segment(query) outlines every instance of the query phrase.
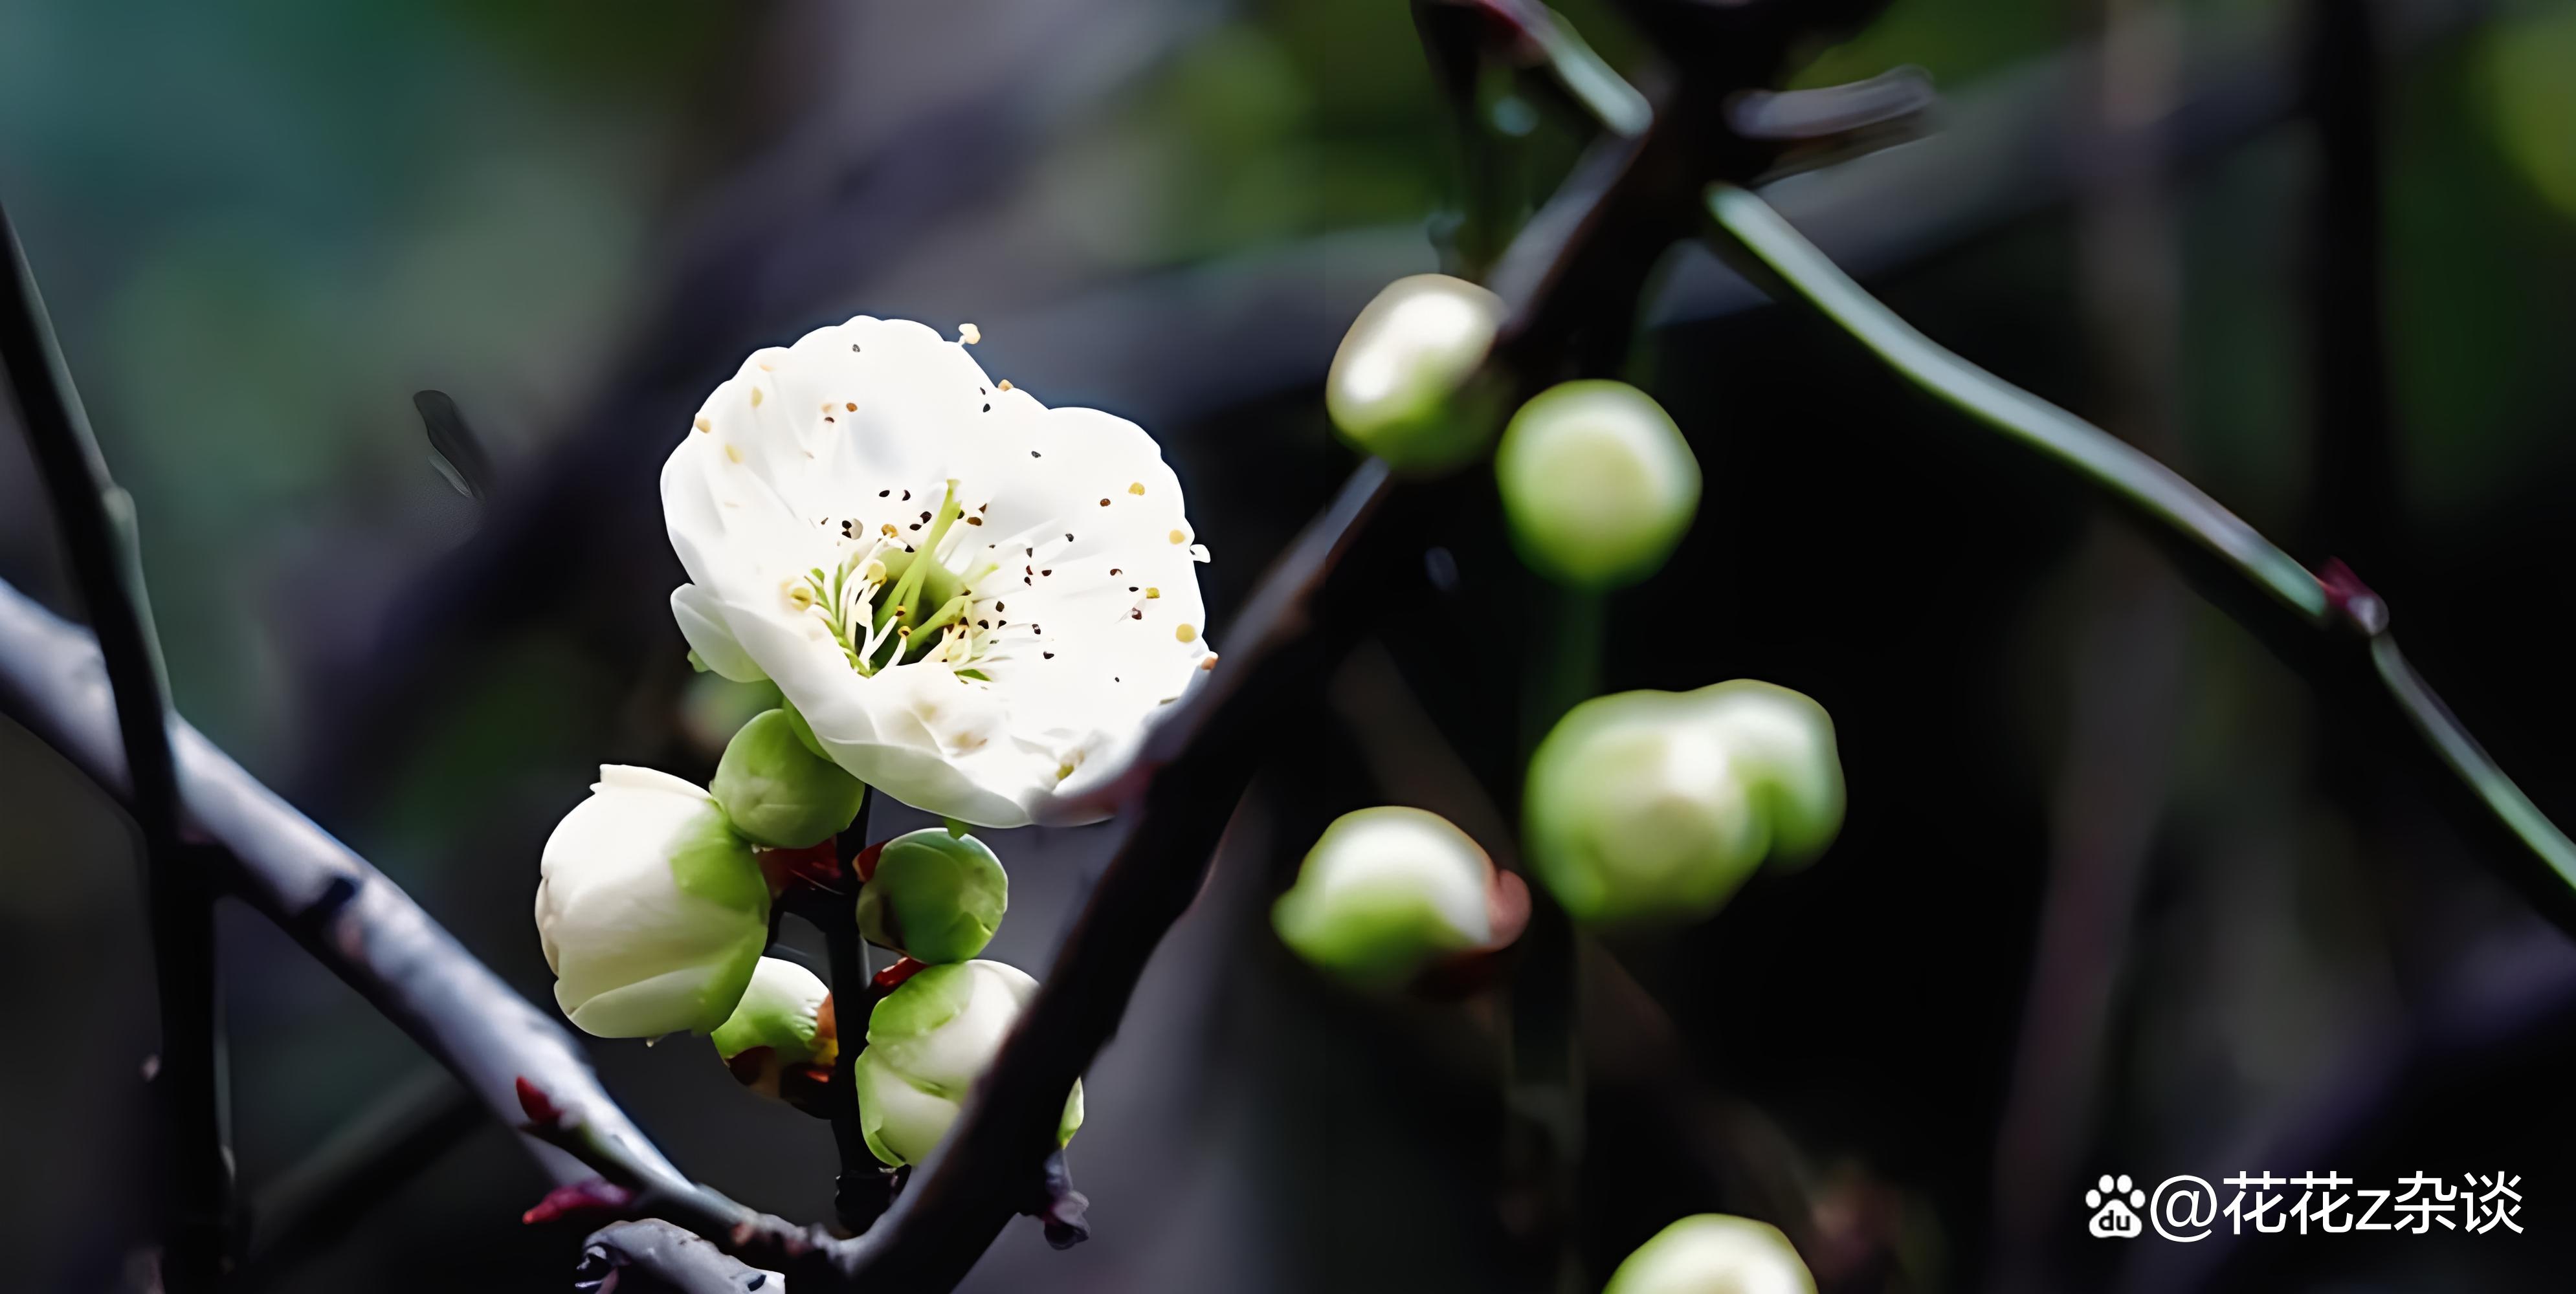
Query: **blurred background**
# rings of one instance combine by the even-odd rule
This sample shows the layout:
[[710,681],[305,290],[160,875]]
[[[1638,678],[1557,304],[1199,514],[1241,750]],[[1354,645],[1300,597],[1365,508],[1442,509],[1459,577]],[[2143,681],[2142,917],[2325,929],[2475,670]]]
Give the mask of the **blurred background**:
[[[1404,5],[1384,0],[963,0],[937,5],[86,0],[0,3],[0,179],[113,468],[133,496],[178,707],[214,740],[377,865],[534,1001],[552,990],[529,916],[539,844],[607,760],[702,776],[759,692],[689,671],[663,600],[677,580],[651,481],[692,409],[746,351],[858,313],[981,325],[980,361],[1049,402],[1109,408],[1154,430],[1191,493],[1216,625],[1351,465],[1322,416],[1320,378],[1347,321],[1388,278],[1436,267],[1460,150]],[[2576,1261],[2576,950],[2504,885],[2436,781],[2366,733],[2070,486],[1915,398],[1814,322],[1768,306],[1703,252],[1678,252],[1628,373],[1675,413],[1708,474],[1702,515],[1669,568],[1613,601],[1609,686],[1682,688],[1747,675],[1805,690],[1835,715],[1852,793],[1849,825],[1821,864],[1756,882],[1712,922],[1582,948],[1585,1134],[1573,1247],[1590,1282],[1682,1213],[1719,1208],[1780,1222],[1830,1289],[2541,1289]],[[1922,66],[1943,95],[1921,138],[1774,186],[1782,210],[1934,337],[2168,460],[2310,564],[2342,556],[2391,601],[2409,653],[2513,775],[2566,823],[2576,689],[2552,608],[2576,602],[2576,5],[2445,0],[1898,0],[1856,39],[1817,48],[1801,85]],[[1277,946],[1266,910],[1324,821],[1371,802],[1422,803],[1506,850],[1520,739],[1507,703],[1528,623],[1493,611],[1529,594],[1480,486],[1441,520],[1458,592],[1360,637],[1310,730],[1289,732],[1088,1083],[1090,1119],[1070,1155],[1096,1238],[1062,1254],[1016,1223],[969,1281],[971,1290],[1505,1290],[1543,1287],[1527,1204],[1510,1185],[1496,1003],[1387,1005],[1333,989]],[[0,719],[0,1150],[0,1269],[14,1290],[127,1290],[150,1180],[138,1069],[153,1045],[149,963],[130,830],[102,793],[24,731]],[[349,1124],[437,1106],[445,1079],[403,1036],[252,913],[227,906],[221,934],[237,1155],[247,1191],[270,1205]],[[518,1223],[546,1184],[508,1134],[468,1118],[374,1205],[259,1268],[276,1290],[562,1290],[581,1230]],[[2091,1241],[2079,1196],[2096,1174],[2520,1173],[2525,1234]],[[740,1091],[701,1041],[588,1042],[609,1087],[685,1170],[764,1210],[827,1216],[834,1154],[823,1125]],[[1040,974],[1104,849],[1087,831],[996,833],[1015,893],[993,955]],[[78,617],[25,450],[0,409],[0,578]],[[1526,104],[1494,120],[1531,202],[1562,177],[1585,133]],[[446,391],[490,453],[488,498],[460,490],[429,449],[413,393]],[[1640,42],[1602,5],[1563,12],[1614,63],[1652,82]]]

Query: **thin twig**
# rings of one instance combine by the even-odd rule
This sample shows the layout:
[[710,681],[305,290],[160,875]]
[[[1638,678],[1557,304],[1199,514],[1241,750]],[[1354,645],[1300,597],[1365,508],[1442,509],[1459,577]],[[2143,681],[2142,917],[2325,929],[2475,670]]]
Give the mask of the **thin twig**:
[[166,1186],[162,1279],[181,1293],[212,1288],[232,1259],[233,1207],[228,1128],[221,1087],[222,1047],[216,985],[212,891],[185,856],[166,679],[143,582],[131,498],[112,481],[54,334],[28,260],[4,208],[0,210],[0,239],[9,263],[0,280],[0,359],[103,654],[131,788],[128,804],[142,837],[159,1015],[160,1050],[152,1082],[172,1156]]
[[[2407,663],[2389,635],[2386,605],[2337,563],[2322,580],[2169,468],[2063,410],[2014,387],[1935,343],[1879,303],[1752,192],[1724,184],[1711,188],[1708,203],[1720,231],[1774,274],[1792,291],[1902,376],[1981,423],[2054,461],[2162,531],[2195,545],[2242,582],[2260,591],[2319,637],[2349,637],[2366,642],[2369,666],[2403,718],[2494,820],[2566,887],[2576,887],[2576,847],[2492,760]],[[2566,919],[2564,903],[2550,906],[2555,918]]]

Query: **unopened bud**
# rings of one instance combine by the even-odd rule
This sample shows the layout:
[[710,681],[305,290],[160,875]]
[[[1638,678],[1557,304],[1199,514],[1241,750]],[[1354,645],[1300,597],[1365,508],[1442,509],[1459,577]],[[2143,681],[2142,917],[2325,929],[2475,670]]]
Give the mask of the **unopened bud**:
[[643,768],[605,765],[590,797],[564,817],[545,845],[534,914],[561,1008],[577,1027],[603,1037],[649,1037],[680,1031],[708,1032],[728,1019],[743,994],[767,939],[769,892],[751,848],[707,792],[674,776]]
[[729,741],[710,789],[738,830],[755,841],[776,848],[803,848],[817,843],[849,827],[864,804],[865,786],[836,764],[817,755],[798,731],[799,723],[789,711],[773,709],[753,717]]
[[944,828],[927,828],[894,838],[880,848],[874,870],[857,899],[857,921],[863,937],[880,946],[898,950],[919,961],[934,964],[964,962],[983,950],[1004,918],[1008,901],[1008,877],[992,850],[972,835],[954,834]]
[[[927,967],[907,979],[877,1004],[869,1017],[867,1048],[854,1063],[861,1127],[870,1150],[887,1165],[919,1164],[936,1148],[958,1116],[963,1100],[996,1056],[1019,1015],[1039,989],[1035,979],[1003,963],[979,960]],[[1060,1120],[1057,1145],[1067,1143],[1082,1123],[1082,1087],[1075,1082]]]
[[1494,934],[1489,906],[1495,871],[1486,853],[1468,835],[1440,816],[1413,808],[1377,807],[1345,814],[1327,827],[1304,860],[1295,883],[1274,905],[1273,923],[1283,941],[1304,960],[1354,983],[1377,988],[1402,983],[1439,958],[1485,945]]
[[1640,1246],[1615,1270],[1602,1294],[1816,1294],[1814,1278],[1784,1234],[1769,1224],[1731,1215],[1701,1214],[1678,1220]]
[[1580,589],[1608,589],[1635,583],[1658,570],[1688,529],[1698,507],[1703,479],[1689,445],[1664,409],[1637,388],[1616,381],[1584,380],[1559,384],[1530,399],[1509,421],[1494,460],[1498,485],[1515,546],[1532,569],[1558,583]]
[[1822,706],[1805,694],[1762,681],[1739,678],[1687,693],[1705,706],[1707,718],[1723,732],[1731,755],[1768,826],[1771,865],[1800,866],[1824,852],[1840,831],[1846,807],[1846,788],[1832,721]]
[[1693,921],[1716,911],[1768,856],[1802,863],[1828,844],[1841,824],[1844,790],[1829,717],[1810,698],[1768,684],[1743,679],[1685,693],[1638,691],[1587,700],[1565,716],[1532,756],[1525,797],[1525,833],[1532,868],[1570,914],[1586,923]]
[[1489,442],[1494,411],[1467,392],[1470,379],[1485,360],[1505,312],[1496,294],[1464,280],[1434,273],[1402,277],[1386,287],[1358,314],[1336,353],[1326,379],[1326,407],[1336,427],[1348,442],[1402,470],[1435,471],[1473,460]]
[[715,1048],[737,1080],[758,1093],[806,1107],[819,1107],[839,1051],[831,991],[817,975],[797,963],[764,956],[756,965],[749,984],[731,1016],[710,1035]]

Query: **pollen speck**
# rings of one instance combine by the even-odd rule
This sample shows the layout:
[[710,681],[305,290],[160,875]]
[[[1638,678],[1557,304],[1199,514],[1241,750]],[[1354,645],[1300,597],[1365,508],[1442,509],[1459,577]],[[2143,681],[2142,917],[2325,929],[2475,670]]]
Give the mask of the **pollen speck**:
[[699,416],[694,423],[695,429],[700,432],[710,432],[712,428],[711,420],[704,416]]
[[1169,532],[1168,537],[1170,543],[1177,545],[1184,543],[1186,538],[1184,532],[1178,529],[1174,529]]
[[996,389],[1000,391],[1007,392],[1013,390],[1013,385],[1007,378],[997,383]]
[[1128,492],[1132,495],[1142,496],[1146,493],[1144,485],[1140,482],[1133,482],[1128,488]]
[[749,402],[752,407],[759,407],[764,399],[763,389],[755,386],[750,390]]
[[1149,599],[1159,599],[1160,595],[1158,587],[1149,587],[1145,589],[1145,596]]
[[844,411],[855,412],[857,408],[856,402],[845,402]]
[[959,330],[961,343],[971,345],[979,343],[981,339],[980,329],[975,324],[968,322],[960,325]]
[[1099,500],[1100,506],[1107,507],[1111,505],[1111,500],[1105,497]]
[[1178,641],[1185,643],[1193,641],[1197,638],[1197,629],[1186,622],[1176,627],[1176,637]]
[[1201,659],[1199,667],[1202,671],[1211,671],[1215,668],[1218,658],[1217,653],[1210,653]]
[[745,460],[738,446],[728,443],[725,447],[726,456],[732,463],[740,464]]

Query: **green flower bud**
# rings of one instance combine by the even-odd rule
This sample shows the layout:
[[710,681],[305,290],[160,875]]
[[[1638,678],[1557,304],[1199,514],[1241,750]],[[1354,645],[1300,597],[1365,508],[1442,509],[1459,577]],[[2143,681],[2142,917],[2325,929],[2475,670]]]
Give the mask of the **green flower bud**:
[[1274,906],[1273,923],[1283,941],[1306,961],[1354,983],[1375,988],[1400,984],[1440,957],[1485,945],[1493,934],[1489,902],[1495,871],[1489,858],[1468,835],[1438,815],[1412,808],[1378,807],[1345,814],[1328,826],[1305,858],[1295,883]]
[[1725,733],[1730,755],[1768,824],[1771,864],[1798,867],[1820,855],[1840,832],[1846,805],[1846,791],[1831,718],[1820,704],[1802,693],[1758,680],[1740,679],[1712,685],[1688,694],[1706,705],[1708,719]]
[[747,988],[731,1016],[710,1035],[718,1053],[739,1082],[764,1095],[818,1106],[839,1052],[831,991],[816,974],[793,962],[763,956],[756,965]]
[[769,893],[751,847],[704,790],[675,777],[642,767],[604,766],[592,795],[563,819],[544,846],[534,915],[560,1007],[577,1027],[602,1037],[651,1037],[680,1031],[709,1032],[726,1021],[745,992],[768,936]]
[[1814,1279],[1792,1245],[1776,1227],[1750,1219],[1722,1214],[1701,1214],[1678,1220],[1640,1246],[1614,1272],[1602,1294],[1816,1294]]
[[1829,717],[1812,700],[1792,691],[1747,679],[1682,693],[1640,691],[1596,698],[1574,708],[1547,737],[1531,760],[1525,798],[1525,835],[1532,866],[1544,884],[1579,922],[1692,921],[1716,911],[1771,854],[1794,865],[1821,851],[1839,829],[1845,795]]
[[1005,916],[1008,899],[1007,875],[992,850],[972,835],[954,835],[945,828],[925,828],[895,838],[881,846],[873,873],[861,890],[857,903],[857,922],[863,937],[880,946],[897,950],[930,965],[964,962],[982,951]]
[[773,709],[756,716],[741,728],[726,747],[710,789],[738,830],[758,843],[776,848],[801,848],[813,845],[849,827],[864,804],[865,786],[837,765],[817,755],[798,734],[799,723],[789,711]]
[[[989,960],[930,966],[912,975],[876,1005],[869,1019],[867,1047],[854,1064],[862,1130],[870,1150],[887,1165],[918,1164],[935,1149],[957,1117],[967,1092],[992,1062],[1018,1016],[1037,992],[1037,981],[1015,968]],[[1082,1087],[1075,1082],[1060,1121],[1058,1145],[1068,1142],[1082,1123]]]
[[1350,444],[1403,470],[1435,471],[1471,461],[1487,447],[1495,410],[1465,390],[1490,349],[1505,312],[1502,300],[1481,286],[1444,275],[1422,274],[1395,280],[1358,314],[1337,351],[1327,376],[1326,407],[1335,426]]
[[1495,456],[1496,479],[1517,550],[1534,570],[1554,581],[1574,588],[1600,590],[1636,583],[1658,570],[1690,526],[1700,499],[1702,478],[1688,443],[1661,407],[1637,388],[1614,381],[1586,380],[1563,383],[1536,395],[1511,418]]

